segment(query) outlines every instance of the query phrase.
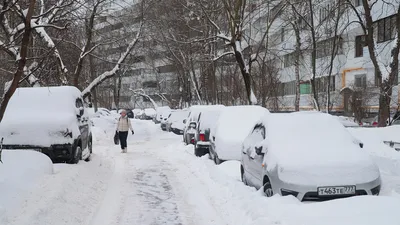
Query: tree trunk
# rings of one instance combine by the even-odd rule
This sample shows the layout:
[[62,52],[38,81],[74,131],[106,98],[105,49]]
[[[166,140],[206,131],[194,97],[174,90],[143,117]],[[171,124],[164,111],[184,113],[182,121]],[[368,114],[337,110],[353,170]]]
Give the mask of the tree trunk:
[[[301,40],[299,27],[298,26],[296,21],[294,25],[293,23],[293,28],[295,32],[296,39],[295,62],[295,73],[296,87],[295,106],[295,111],[299,111],[300,109],[300,65],[301,45]],[[292,9],[294,10],[295,5],[292,5]]]
[[[90,74],[91,80],[94,80],[96,77],[96,72],[93,60],[93,56],[91,55],[89,55],[89,64]],[[98,105],[97,92],[95,87],[91,92],[91,96],[92,96],[91,100],[94,108],[94,111],[97,112],[98,110]]]
[[318,98],[318,91],[317,93],[315,78],[316,80],[316,58],[317,46],[316,33],[314,25],[314,20],[313,15],[314,17],[313,5],[313,1],[311,0],[309,0],[308,5],[309,3],[309,13],[311,14],[310,19],[310,25],[312,40],[312,55],[311,59],[312,69],[312,77],[311,82],[313,94],[314,102],[314,106],[317,111],[319,111],[320,110]]
[[4,116],[8,103],[15,91],[18,87],[19,82],[21,78],[24,73],[24,68],[26,65],[26,60],[28,52],[28,48],[31,34],[31,21],[35,6],[36,1],[34,0],[30,0],[25,20],[25,25],[24,32],[22,38],[20,52],[19,56],[20,56],[19,60],[17,62],[17,69],[10,84],[10,85],[6,91],[1,103],[0,108],[0,122],[1,122]]

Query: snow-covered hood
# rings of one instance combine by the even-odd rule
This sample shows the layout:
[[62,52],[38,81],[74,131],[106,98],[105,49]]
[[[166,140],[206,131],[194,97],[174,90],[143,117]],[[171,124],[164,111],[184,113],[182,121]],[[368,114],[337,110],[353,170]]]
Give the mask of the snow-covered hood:
[[[289,183],[303,185],[329,186],[330,185],[351,185],[365,183],[373,181],[380,177],[380,173],[378,168],[369,157],[360,157],[359,159],[355,158],[349,158],[348,160],[340,161],[330,161],[326,159],[321,159],[321,161],[315,160],[315,163],[309,163],[309,161],[304,161],[300,159],[295,163],[279,163],[275,165],[277,170],[278,176],[282,181]],[[270,166],[266,169],[272,169]]]
[[[74,138],[75,138],[80,134],[78,122],[75,115],[67,113],[48,113],[44,114],[36,113],[31,114],[10,116],[5,117],[0,126],[0,136],[4,138],[4,145],[23,145],[48,146],[52,144],[61,144],[72,143]],[[72,137],[67,134],[70,133]]]

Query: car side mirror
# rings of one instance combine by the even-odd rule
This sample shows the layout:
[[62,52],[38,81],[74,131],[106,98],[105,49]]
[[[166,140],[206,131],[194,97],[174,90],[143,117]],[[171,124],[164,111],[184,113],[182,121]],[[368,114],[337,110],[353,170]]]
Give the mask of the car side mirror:
[[257,155],[259,155],[264,156],[263,147],[261,146],[256,146],[255,149]]
[[183,123],[186,124],[186,119],[185,120],[184,118]]
[[364,144],[363,143],[359,143],[360,148],[363,148],[364,146]]

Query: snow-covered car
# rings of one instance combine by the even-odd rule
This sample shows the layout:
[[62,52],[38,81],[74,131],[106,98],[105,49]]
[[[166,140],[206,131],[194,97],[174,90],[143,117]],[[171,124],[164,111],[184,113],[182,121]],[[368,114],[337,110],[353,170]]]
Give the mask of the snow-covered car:
[[187,118],[184,120],[183,135],[183,142],[186,144],[194,144],[194,137],[200,113],[205,110],[220,109],[226,107],[222,105],[194,105],[196,106],[192,106],[187,110],[189,110],[189,114]]
[[254,123],[263,115],[270,112],[267,109],[259,106],[248,106],[231,106],[223,108],[215,126],[211,130],[210,137],[211,135],[210,142],[211,144],[209,148],[210,158],[217,164],[227,160],[234,160],[241,161],[241,152],[242,144],[244,140],[253,127]]
[[162,115],[161,119],[160,126],[163,131],[166,131],[166,126],[168,118],[170,117],[172,112],[174,111],[172,110],[169,111],[167,110],[166,109]]
[[177,110],[172,112],[170,117],[167,120],[166,125],[166,129],[168,132],[172,132],[178,135],[182,135],[183,133],[184,124],[183,122],[187,117],[189,113],[189,111],[185,109],[183,110]]
[[171,108],[168,106],[161,106],[156,108],[156,114],[154,118],[153,119],[154,123],[159,124],[157,123],[161,123],[163,113],[166,111],[171,111]]
[[338,120],[331,115],[317,112],[299,112],[287,114],[266,114],[257,122],[253,124],[253,128],[243,143],[241,165],[241,176],[244,183],[258,189],[262,188],[267,197],[277,194],[284,196],[289,195],[295,196],[301,201],[316,201],[363,195],[379,195],[381,187],[381,180],[379,170],[361,144]]
[[[0,135],[4,138],[3,145],[3,149],[26,149],[39,151],[47,155],[54,162],[78,163],[80,159],[89,160],[92,152],[92,139],[91,128],[87,108],[85,108],[81,93],[77,88],[68,86],[63,86],[59,87],[21,88],[17,89],[15,93],[11,98],[2,122],[0,128]],[[20,109],[27,109],[28,111]]]
[[100,117],[110,116],[112,115],[110,111],[108,109],[104,108],[98,108],[96,112],[94,108],[87,108],[88,114],[90,118],[95,117],[99,118]]
[[360,125],[358,123],[354,122],[354,119],[347,117],[342,116],[338,116],[337,119],[344,125],[342,126],[349,127],[360,127]]
[[153,108],[146,108],[145,110],[144,108],[144,113],[142,115],[142,119],[147,120],[153,120],[156,115],[156,110]]
[[133,109],[134,116],[136,119],[140,119],[144,113],[144,110],[140,109]]
[[209,153],[210,139],[210,135],[211,129],[216,126],[215,125],[217,122],[222,109],[223,108],[212,108],[214,109],[204,110],[204,111],[200,113],[199,117],[194,138],[194,154],[199,157]]

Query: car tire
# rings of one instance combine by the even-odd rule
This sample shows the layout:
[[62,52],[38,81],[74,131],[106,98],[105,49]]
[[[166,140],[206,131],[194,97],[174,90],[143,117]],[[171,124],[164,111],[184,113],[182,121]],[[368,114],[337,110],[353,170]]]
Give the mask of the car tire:
[[266,197],[272,197],[274,195],[271,183],[268,177],[266,176],[264,177],[263,186],[263,193],[264,193]]
[[93,147],[92,136],[90,136],[88,143],[88,148],[91,155],[92,153]]
[[214,156],[214,161],[216,165],[219,165],[224,161],[220,159],[216,153]]
[[200,149],[199,149],[195,147],[194,148],[194,153],[196,157],[201,157],[202,156],[200,152]]
[[245,172],[243,167],[242,164],[240,168],[241,172],[241,179],[243,183],[244,183],[247,187],[248,183],[245,176]]
[[74,150],[73,155],[68,163],[71,164],[78,164],[82,156],[82,150],[80,146],[78,146],[80,145],[76,146],[75,151]]

